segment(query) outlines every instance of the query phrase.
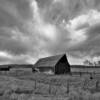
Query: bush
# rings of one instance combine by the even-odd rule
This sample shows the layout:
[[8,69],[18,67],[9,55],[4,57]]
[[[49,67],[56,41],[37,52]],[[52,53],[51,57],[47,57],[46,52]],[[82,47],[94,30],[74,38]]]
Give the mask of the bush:
[[80,88],[76,88],[78,89],[74,89],[70,91],[68,100],[92,100],[92,97],[91,99],[92,95],[89,91],[85,91]]

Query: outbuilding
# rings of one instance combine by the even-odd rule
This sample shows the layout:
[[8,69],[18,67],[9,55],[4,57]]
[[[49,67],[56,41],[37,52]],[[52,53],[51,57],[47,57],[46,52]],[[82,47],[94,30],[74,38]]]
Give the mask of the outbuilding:
[[0,65],[0,71],[9,71],[10,70],[10,66],[6,65]]
[[66,56],[66,54],[61,54],[63,55],[59,55],[47,57],[39,59],[34,66],[34,70],[40,72],[42,72],[48,74],[65,74],[70,73],[70,66]]

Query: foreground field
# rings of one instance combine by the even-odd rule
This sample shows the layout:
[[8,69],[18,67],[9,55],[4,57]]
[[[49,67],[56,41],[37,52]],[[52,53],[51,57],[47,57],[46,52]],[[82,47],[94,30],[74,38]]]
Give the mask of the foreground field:
[[[4,73],[6,74],[1,74],[0,79],[0,100],[100,100],[99,77],[99,75],[96,79],[96,77],[93,79],[89,79],[89,77],[85,75],[80,77],[81,76],[70,76],[66,75],[56,76],[52,76],[41,74],[35,74],[29,73],[31,74],[15,73]],[[98,81],[98,85],[97,83]]]

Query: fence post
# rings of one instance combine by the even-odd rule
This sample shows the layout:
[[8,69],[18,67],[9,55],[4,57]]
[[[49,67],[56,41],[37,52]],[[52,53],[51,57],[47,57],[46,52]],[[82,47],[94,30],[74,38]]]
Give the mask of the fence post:
[[57,85],[55,85],[55,96],[57,93]]
[[80,76],[81,78],[82,74],[80,71]]
[[69,81],[67,81],[67,94],[69,94]]
[[36,90],[37,86],[37,83],[35,79],[34,89]]
[[83,84],[82,88],[85,90],[87,87],[87,83],[85,79],[83,82]]
[[96,84],[96,89],[98,89],[99,85],[99,81],[97,79]]
[[51,84],[49,84],[49,94],[51,94]]

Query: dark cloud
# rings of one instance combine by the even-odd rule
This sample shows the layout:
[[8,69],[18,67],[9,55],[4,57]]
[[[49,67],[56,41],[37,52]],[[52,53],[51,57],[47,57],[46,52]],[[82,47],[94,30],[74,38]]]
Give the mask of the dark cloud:
[[12,34],[10,29],[8,27],[8,29],[4,27],[1,27],[0,30],[0,37],[9,38],[11,38],[13,34]]
[[16,55],[23,54],[27,53],[29,49],[27,45],[26,47],[26,44],[22,43],[24,42],[13,40],[15,39],[12,39],[0,37],[0,50],[3,51],[3,50],[6,51],[7,49],[7,51],[12,53]]
[[93,37],[99,35],[100,33],[100,24],[96,24],[96,25],[91,26],[87,31],[88,34]]
[[[22,41],[24,40],[22,39],[27,40],[23,38],[25,38],[24,33],[22,33],[16,30],[16,28],[12,27],[13,28],[9,27],[11,28],[7,27],[1,27],[0,32],[0,51],[6,51],[10,52],[10,53],[15,55],[26,54],[31,51],[30,45],[32,44],[27,41]],[[28,36],[27,37],[28,39]]]
[[5,57],[0,57],[0,63],[4,62],[8,62],[12,59]]
[[100,10],[100,0],[94,0],[94,4],[96,8]]
[[50,7],[51,4],[53,0],[35,0],[37,1],[40,8],[43,8],[48,7],[46,8]]
[[17,0],[19,1],[15,0],[0,0],[0,25],[4,25],[11,26],[22,24],[24,20],[28,20],[28,19],[32,18],[33,14],[32,16],[32,11],[30,7],[30,2],[27,0]]
[[44,0],[37,0],[38,4],[39,2],[40,7],[43,6],[42,9],[43,9],[43,13],[45,14],[44,16],[46,21],[53,22],[53,23],[57,23],[59,24],[64,18],[67,22],[69,19],[72,19],[79,15],[80,15],[89,9],[96,8],[98,7],[94,7],[95,3],[94,1],[96,0],[90,0],[92,1],[88,0],[61,0],[63,1],[59,0],[58,1],[58,2],[53,3],[54,0],[46,0],[48,1]]
[[84,23],[86,24],[79,25],[76,30],[81,30],[82,29],[89,28],[89,24],[88,23]]
[[30,7],[30,1],[28,0],[18,0],[20,1],[12,0],[8,0],[15,3],[13,4],[15,4],[17,9],[19,12],[19,14],[23,17],[21,18],[28,19],[32,18],[32,11]]
[[[87,56],[87,55],[92,57],[96,56],[100,56],[100,25],[98,24],[99,25],[95,25],[89,28],[88,29],[86,33],[88,35],[88,39],[80,45],[74,46],[73,47],[69,49],[69,51],[73,56],[73,54],[78,56],[79,57],[83,56],[83,57]],[[79,54],[76,53],[77,51],[78,53]],[[79,53],[80,51],[81,55]]]
[[29,63],[28,60],[29,59],[26,55],[22,56],[20,56],[22,55],[18,56],[11,55],[11,57],[6,57],[5,55],[5,57],[0,55],[0,64],[25,64]]
[[[30,5],[30,1],[28,0],[0,0],[0,52],[3,51],[1,52],[5,51],[11,54],[11,56],[13,56],[14,58],[13,59],[9,58],[6,56],[4,56],[4,57],[0,55],[0,60],[2,64],[2,62],[5,63],[7,62],[12,63],[23,63],[27,62],[27,57],[20,57],[20,55],[24,55],[29,54],[33,55],[34,54],[34,48],[36,44],[34,44],[35,42],[34,43],[35,39],[35,36],[32,37],[27,30],[27,29],[28,28],[23,26],[25,25],[27,26],[27,21],[32,19],[33,15],[32,9],[31,9]],[[16,55],[15,57],[12,55]],[[17,56],[18,56],[17,58],[16,56]],[[33,54],[32,53],[33,51]]]
[[0,26],[13,26],[17,24],[18,24],[17,20],[15,20],[15,18],[11,16],[11,15],[4,11],[5,10],[0,9]]
[[[82,58],[88,55],[92,56],[100,54],[99,52],[100,48],[99,46],[100,44],[99,40],[100,38],[100,34],[99,36],[100,30],[100,25],[98,24],[90,26],[88,23],[79,24],[75,31],[71,30],[71,29],[65,29],[66,25],[68,25],[69,21],[74,19],[88,11],[90,9],[99,9],[99,0],[60,0],[56,2],[53,1],[55,0],[0,0],[0,51],[5,51],[15,58],[15,59],[5,57],[1,57],[1,62],[6,61],[4,62],[22,63],[26,63],[29,58],[30,54],[33,58],[38,58],[42,55],[54,55],[56,54],[68,52],[69,53],[73,56]],[[79,35],[83,33],[76,33],[83,29],[86,29],[84,37],[85,36],[87,36],[86,40],[82,41],[82,43],[77,42],[79,38],[81,39],[83,35]],[[35,2],[34,7],[30,6],[33,1]],[[75,40],[76,44],[74,44],[73,40],[74,42]],[[72,35],[71,31],[74,33]],[[24,55],[22,58],[21,55]],[[36,11],[34,14],[34,10]],[[36,17],[34,20],[34,16]],[[62,22],[65,21],[65,23]],[[28,56],[24,56],[26,55],[28,55]]]
[[[12,53],[18,55],[28,53],[26,52],[30,51],[30,45],[25,42],[25,43],[21,40],[20,39],[16,39],[16,37],[21,35],[22,38],[24,35],[24,33],[18,32],[17,33],[15,27],[19,28],[17,29],[22,29],[19,31],[25,32],[23,28],[21,28],[24,23],[24,21],[25,21],[31,18],[32,14],[29,3],[29,1],[25,0],[0,0],[0,51],[3,51],[4,50]],[[11,31],[15,31],[15,33],[14,33]],[[15,38],[15,39],[13,38],[14,36]]]

